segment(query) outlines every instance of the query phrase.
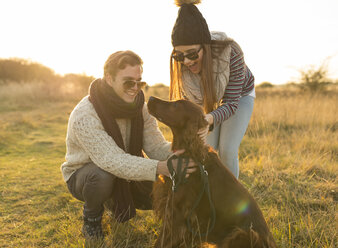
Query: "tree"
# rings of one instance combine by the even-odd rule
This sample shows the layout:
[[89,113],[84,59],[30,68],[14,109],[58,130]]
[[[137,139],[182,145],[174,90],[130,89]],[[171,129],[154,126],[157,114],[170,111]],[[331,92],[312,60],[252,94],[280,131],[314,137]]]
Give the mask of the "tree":
[[308,67],[308,68],[303,70],[299,70],[300,74],[301,74],[300,78],[300,82],[299,86],[304,90],[307,90],[313,93],[320,91],[324,91],[326,87],[331,81],[328,77],[328,59],[327,59],[317,68],[313,65]]

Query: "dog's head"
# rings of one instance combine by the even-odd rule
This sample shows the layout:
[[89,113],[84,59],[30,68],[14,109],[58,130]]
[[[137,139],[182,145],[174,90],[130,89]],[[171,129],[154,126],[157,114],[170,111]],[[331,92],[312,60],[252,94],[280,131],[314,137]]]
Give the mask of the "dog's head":
[[198,139],[197,131],[200,129],[207,126],[207,122],[204,118],[204,114],[201,107],[191,102],[186,100],[170,101],[166,101],[159,99],[155,97],[150,97],[148,101],[148,107],[149,113],[153,115],[157,119],[171,128],[174,136],[174,141],[175,141],[181,144],[183,143],[196,142]]

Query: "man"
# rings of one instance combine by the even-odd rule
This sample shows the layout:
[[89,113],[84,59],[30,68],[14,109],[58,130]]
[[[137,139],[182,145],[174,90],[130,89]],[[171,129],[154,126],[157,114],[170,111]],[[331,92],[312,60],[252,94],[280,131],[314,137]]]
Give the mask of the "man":
[[[135,208],[144,209],[151,209],[151,202],[150,193],[152,189],[152,181],[156,180],[158,174],[169,176],[167,161],[171,154],[170,143],[165,140],[157,125],[156,120],[149,114],[145,103],[142,88],[145,84],[142,80],[142,59],[132,51],[120,51],[110,55],[104,66],[104,77],[93,81],[89,90],[89,95],[83,98],[73,110],[69,119],[66,143],[67,147],[66,162],[61,165],[62,174],[69,190],[74,197],[84,202],[83,212],[84,222],[82,231],[86,238],[103,238],[101,222],[105,201],[112,199],[111,209],[118,221],[123,222],[135,216]],[[188,165],[188,174],[194,171],[194,162],[190,161]],[[176,151],[175,155],[181,154],[185,151]],[[144,159],[143,151],[149,157]],[[173,160],[176,166],[177,161]]]

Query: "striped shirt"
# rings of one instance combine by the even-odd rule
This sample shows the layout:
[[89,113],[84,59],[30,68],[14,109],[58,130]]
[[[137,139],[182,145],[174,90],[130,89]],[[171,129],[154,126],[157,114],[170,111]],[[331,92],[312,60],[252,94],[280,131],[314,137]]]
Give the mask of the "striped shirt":
[[225,90],[224,96],[222,97],[221,104],[218,108],[210,113],[214,118],[214,123],[217,124],[226,120],[232,116],[236,112],[240,98],[243,96],[249,95],[254,88],[254,77],[253,75],[245,63],[242,51],[236,43],[231,44],[230,72],[229,81]]

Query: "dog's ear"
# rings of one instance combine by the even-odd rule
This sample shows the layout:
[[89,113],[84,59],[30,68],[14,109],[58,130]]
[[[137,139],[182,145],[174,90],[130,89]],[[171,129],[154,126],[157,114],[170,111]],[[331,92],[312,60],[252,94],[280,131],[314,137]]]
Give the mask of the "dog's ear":
[[208,124],[209,123],[205,120],[203,115],[199,116],[195,116],[195,118],[189,120],[186,125],[187,126],[186,131],[187,131],[192,134],[196,134],[198,131],[199,130],[207,126]]
[[199,127],[199,123],[194,121],[189,121],[186,125],[185,131],[188,136],[190,137],[194,137],[197,133],[200,128]]
[[203,115],[201,116],[195,116],[195,118],[189,120],[186,124],[185,133],[185,137],[187,137],[187,139],[195,139],[196,136],[198,131],[203,128],[207,126],[208,124],[209,123],[205,120]]

